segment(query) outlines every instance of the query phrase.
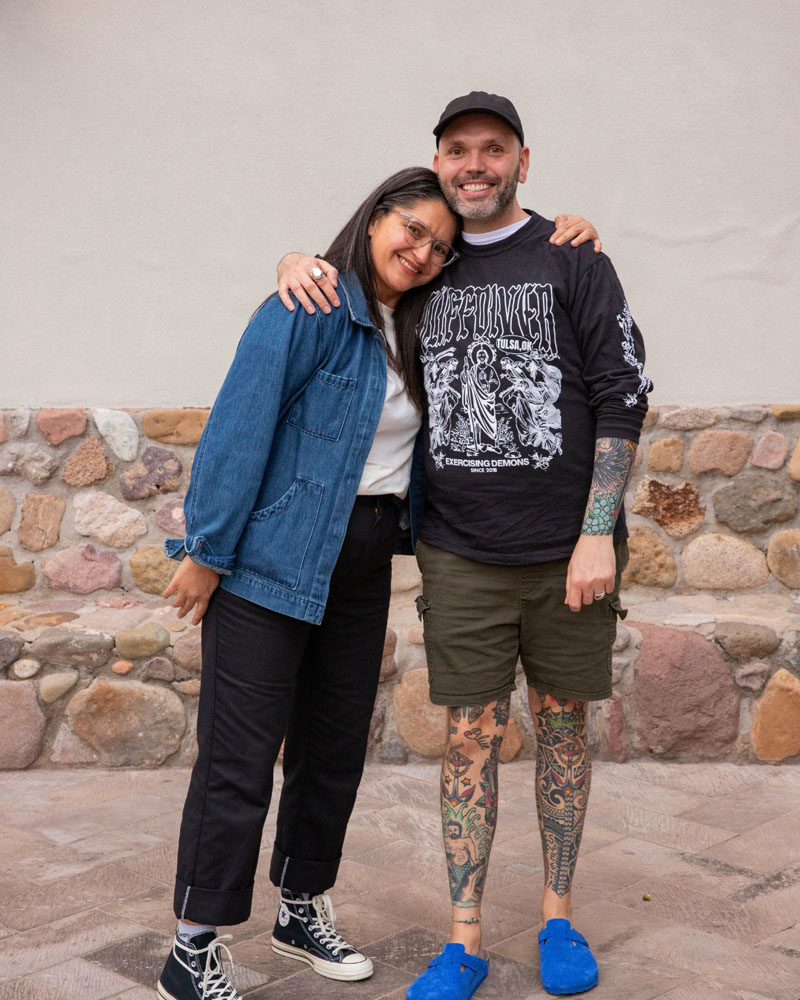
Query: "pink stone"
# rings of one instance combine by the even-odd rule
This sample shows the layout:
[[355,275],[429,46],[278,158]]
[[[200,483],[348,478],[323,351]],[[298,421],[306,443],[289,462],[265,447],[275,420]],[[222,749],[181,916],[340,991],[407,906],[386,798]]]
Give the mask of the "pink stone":
[[770,666],[766,663],[758,661],[742,665],[736,669],[735,676],[736,682],[740,686],[756,692],[760,691],[764,684],[770,673]]
[[201,629],[198,627],[182,636],[174,643],[173,650],[174,657],[183,668],[195,673],[200,673],[202,664],[201,651]]
[[119,660],[113,664],[111,668],[114,673],[120,675],[126,675],[132,670],[133,664],[128,660]]
[[184,511],[184,500],[177,498],[168,500],[157,509],[154,515],[155,522],[162,530],[176,537],[181,537],[185,536],[186,525]]
[[785,435],[774,431],[767,431],[760,438],[751,457],[751,465],[758,467],[773,470],[781,469],[785,461],[788,447]]
[[634,668],[635,686],[629,702],[634,749],[660,756],[686,755],[701,759],[723,759],[736,742],[739,725],[739,704],[728,665],[715,645],[697,633],[636,623],[643,636],[640,654]]
[[127,597],[117,597],[119,598],[97,599],[95,603],[97,607],[107,609],[126,609],[135,607],[139,604],[135,599]]
[[36,423],[46,440],[52,445],[58,445],[68,438],[82,435],[86,431],[87,417],[83,410],[77,409],[45,409],[38,412],[36,418]]
[[119,586],[121,581],[122,565],[116,554],[109,552],[98,552],[93,545],[88,544],[61,550],[43,561],[42,568],[50,586],[56,589],[61,589],[80,594],[87,594],[99,589],[113,590]]
[[395,660],[395,653],[397,645],[397,635],[392,628],[387,628],[383,652],[380,675],[380,680],[383,681],[397,673],[397,666]]
[[742,469],[753,446],[753,438],[751,434],[743,431],[721,430],[704,430],[696,436],[690,448],[688,456],[688,467],[693,475],[711,471],[719,471],[728,476],[734,476]]
[[200,693],[201,683],[199,677],[190,679],[173,682],[170,686],[180,694],[191,697],[198,697]]
[[38,703],[35,687],[33,681],[0,681],[0,769],[22,769],[28,767],[40,753],[46,724],[45,717]]

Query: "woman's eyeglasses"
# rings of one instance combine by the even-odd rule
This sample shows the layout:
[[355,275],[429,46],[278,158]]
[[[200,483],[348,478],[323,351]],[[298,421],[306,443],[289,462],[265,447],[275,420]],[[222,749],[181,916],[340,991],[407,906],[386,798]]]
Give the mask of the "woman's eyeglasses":
[[389,209],[393,212],[402,216],[406,219],[406,237],[410,245],[416,247],[421,247],[431,243],[431,254],[434,259],[435,263],[443,267],[448,265],[455,261],[459,255],[450,244],[445,241],[435,238],[427,225],[414,217],[397,209]]

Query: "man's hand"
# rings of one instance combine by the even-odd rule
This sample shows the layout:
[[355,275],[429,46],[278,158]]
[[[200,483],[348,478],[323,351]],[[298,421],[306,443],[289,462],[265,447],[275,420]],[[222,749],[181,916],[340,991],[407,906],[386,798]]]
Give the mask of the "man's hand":
[[210,598],[219,584],[220,575],[212,569],[195,564],[189,557],[185,557],[162,595],[166,599],[175,594],[175,600],[171,603],[178,609],[177,618],[184,618],[196,605],[196,610],[192,621],[193,625],[198,625],[207,609]]
[[[338,270],[325,261],[299,253],[289,253],[282,258],[278,265],[277,273],[279,298],[290,312],[295,308],[290,292],[294,294],[298,301],[310,315],[315,311],[312,299],[326,314],[331,312],[331,305],[338,307],[340,302],[335,290],[338,282]],[[315,282],[310,273],[315,266],[324,272],[325,277]]]
[[576,247],[590,240],[594,241],[594,249],[596,253],[600,253],[602,249],[602,244],[597,231],[593,224],[580,215],[558,214],[555,219],[556,229],[549,239],[550,243],[561,246],[569,240],[572,246]]
[[616,574],[616,559],[613,543],[613,535],[589,535],[581,534],[569,562],[567,574],[565,604],[569,605],[571,611],[578,612],[583,605],[593,604],[596,595],[612,593],[614,589]]

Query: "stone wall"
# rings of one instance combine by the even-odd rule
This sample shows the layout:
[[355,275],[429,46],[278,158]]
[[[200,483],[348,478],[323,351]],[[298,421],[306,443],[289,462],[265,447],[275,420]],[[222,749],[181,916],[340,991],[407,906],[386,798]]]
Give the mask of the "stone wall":
[[[189,763],[195,754],[194,717],[199,686],[199,630],[185,623],[159,596],[177,566],[163,556],[163,539],[183,532],[182,505],[195,448],[208,414],[204,409],[150,410],[0,410],[0,767],[71,765],[152,766]],[[792,761],[800,759],[800,519],[798,513],[800,405],[670,409],[650,410],[628,499],[631,559],[623,583],[629,617],[618,629],[613,660],[615,695],[592,709],[592,740],[597,754],[619,760],[642,755],[681,759]],[[422,631],[414,606],[420,580],[413,558],[395,559],[392,608],[369,751],[377,760],[396,762],[440,755],[445,735],[444,711],[428,702]],[[534,742],[521,683],[512,700],[513,714],[502,757],[531,753]]]

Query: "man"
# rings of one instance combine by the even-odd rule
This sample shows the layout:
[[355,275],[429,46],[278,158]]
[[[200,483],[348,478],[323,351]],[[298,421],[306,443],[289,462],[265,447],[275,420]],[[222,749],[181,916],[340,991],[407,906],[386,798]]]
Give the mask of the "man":
[[[611,694],[611,649],[619,607],[619,577],[627,557],[622,499],[632,468],[651,383],[642,373],[643,345],[610,260],[585,245],[572,249],[552,241],[552,224],[518,205],[517,185],[526,181],[531,157],[517,111],[507,98],[475,91],[448,104],[434,129],[438,147],[433,163],[448,203],[464,219],[459,259],[437,279],[420,325],[421,356],[430,403],[425,437],[426,505],[416,550],[424,581],[418,604],[424,622],[432,701],[449,708],[450,732],[442,772],[442,820],[451,890],[452,924],[450,942],[408,990],[407,1000],[469,1000],[489,971],[481,951],[481,903],[497,816],[499,751],[506,728],[517,660],[521,659],[528,686],[528,701],[537,737],[537,809],[544,859],[539,966],[545,990],[558,995],[590,990],[598,981],[597,965],[584,938],[572,928],[572,885],[590,788],[586,704]],[[319,289],[334,297],[326,263],[291,257],[279,272],[279,291],[305,286],[319,302]],[[326,276],[315,289],[304,275],[318,262]]]

